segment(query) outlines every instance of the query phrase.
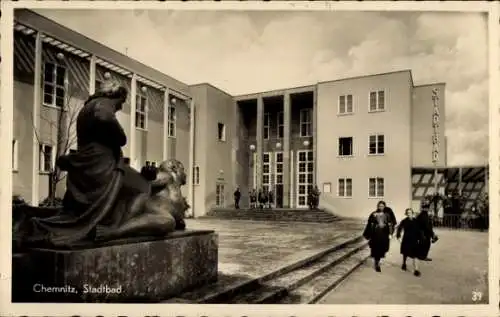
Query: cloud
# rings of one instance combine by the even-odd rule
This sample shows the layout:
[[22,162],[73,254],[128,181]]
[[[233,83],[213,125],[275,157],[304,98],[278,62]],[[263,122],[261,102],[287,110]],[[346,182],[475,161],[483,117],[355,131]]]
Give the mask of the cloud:
[[128,55],[189,84],[208,82],[234,95],[312,84],[316,82],[352,76],[412,68],[415,84],[446,82],[446,121],[448,141],[448,158],[450,164],[484,164],[488,154],[488,104],[487,21],[484,15],[474,13],[390,12],[267,12],[205,11],[58,11],[38,10],[44,15],[122,52],[127,48]]

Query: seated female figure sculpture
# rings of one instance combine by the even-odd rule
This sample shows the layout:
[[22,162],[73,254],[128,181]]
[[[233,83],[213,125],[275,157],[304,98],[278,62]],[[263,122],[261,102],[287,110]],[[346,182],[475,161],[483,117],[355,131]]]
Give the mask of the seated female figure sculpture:
[[124,162],[121,148],[126,145],[127,139],[124,131],[116,117],[116,113],[121,110],[128,94],[127,89],[116,82],[109,81],[103,84],[97,93],[89,97],[77,118],[77,152],[60,157],[57,162],[58,167],[67,172],[67,188],[63,201],[63,207],[55,216],[44,218],[31,217],[18,227],[20,232],[14,233],[20,244],[28,246],[65,247],[129,237],[148,236],[162,236],[177,229],[184,229],[185,225],[181,216],[188,207],[180,193],[180,188],[185,182],[184,168],[180,162],[173,160],[162,163],[162,174],[155,183],[150,184],[139,173]]

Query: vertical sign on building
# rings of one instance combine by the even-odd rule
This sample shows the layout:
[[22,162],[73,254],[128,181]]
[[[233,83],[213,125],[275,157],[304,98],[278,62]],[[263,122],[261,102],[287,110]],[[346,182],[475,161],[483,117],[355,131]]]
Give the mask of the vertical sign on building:
[[439,102],[438,89],[434,88],[432,91],[433,110],[432,121],[433,132],[432,141],[432,161],[434,165],[434,193],[438,193],[438,171],[437,166],[439,159],[439,125],[440,121],[439,106]]

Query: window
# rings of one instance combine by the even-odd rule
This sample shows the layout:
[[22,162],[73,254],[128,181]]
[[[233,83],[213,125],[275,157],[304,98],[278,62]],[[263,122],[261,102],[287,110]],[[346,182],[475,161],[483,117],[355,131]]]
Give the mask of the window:
[[168,112],[168,136],[171,137],[175,137],[176,135],[176,108],[174,104],[170,102],[169,101]]
[[377,177],[375,178],[369,178],[369,197],[374,198],[380,198],[384,197],[384,178]]
[[369,154],[372,155],[380,155],[385,153],[385,140],[384,135],[370,135],[369,140]]
[[338,155],[341,156],[352,156],[353,154],[353,138],[351,137],[340,137],[338,140]]
[[265,152],[267,153],[263,153],[262,160],[262,188],[264,192],[268,192],[271,188],[271,175],[272,177],[271,170],[271,161],[270,152]]
[[350,178],[339,178],[338,181],[338,196],[341,197],[352,197],[352,179]]
[[224,184],[222,184],[218,183],[217,185],[216,183],[216,206],[219,207],[224,207],[225,202],[224,199],[225,199],[224,194]]
[[274,184],[283,184],[284,163],[283,156],[283,152],[275,152],[275,168],[274,172],[275,178]]
[[224,142],[226,141],[226,133],[225,124],[221,123],[218,123],[218,140]]
[[381,91],[374,91],[370,92],[369,101],[369,110],[370,112],[383,111],[385,108],[385,93],[382,89]]
[[277,132],[278,138],[284,138],[284,112],[278,112],[277,117]]
[[193,184],[195,185],[199,185],[200,179],[200,171],[199,166],[194,166],[193,171]]
[[53,146],[44,144],[41,144],[39,148],[39,171],[42,172],[50,172],[52,169],[52,165],[55,157],[54,156],[54,150]]
[[269,139],[270,135],[270,114],[266,112],[265,114],[264,112],[263,130],[263,138],[265,139]]
[[311,119],[311,109],[302,109],[300,112],[300,136],[303,137],[307,137],[311,136],[311,128],[312,124]]
[[338,111],[339,114],[349,114],[353,112],[353,96],[349,94],[350,95],[343,95],[339,96],[339,100]]
[[43,90],[43,104],[49,106],[64,108],[66,91],[65,87],[66,79],[66,70],[64,67],[51,63],[44,63]]
[[18,140],[13,140],[12,143],[12,167],[11,165],[12,171],[17,171],[18,169]]
[[136,98],[135,125],[138,129],[146,130],[147,128],[147,99],[146,97],[139,94],[138,95],[137,93]]

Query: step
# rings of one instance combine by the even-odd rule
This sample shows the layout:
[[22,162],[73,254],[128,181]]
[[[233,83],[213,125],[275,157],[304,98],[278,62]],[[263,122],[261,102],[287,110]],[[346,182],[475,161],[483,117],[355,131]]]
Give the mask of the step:
[[327,294],[340,285],[344,280],[367,260],[369,256],[369,249],[365,248],[358,253],[348,258],[340,264],[330,268],[314,278],[293,290],[275,304],[313,304],[318,302]]
[[239,295],[232,299],[230,303],[241,304],[257,304],[274,303],[280,298],[284,296],[294,289],[304,284],[313,279],[317,276],[330,269],[366,247],[367,241],[359,241],[340,250],[330,253],[310,264],[267,281],[262,282],[261,286],[253,292]]
[[301,259],[285,265],[265,275],[255,278],[243,278],[231,281],[231,277],[220,274],[217,282],[209,284],[195,290],[181,294],[177,297],[164,300],[162,303],[176,303],[180,302],[203,303],[226,303],[239,294],[251,292],[260,286],[265,281],[271,280],[275,278],[305,266],[329,254],[350,246],[350,245],[359,243],[365,239],[361,235],[353,238],[344,238],[340,243],[315,253],[305,256]]

